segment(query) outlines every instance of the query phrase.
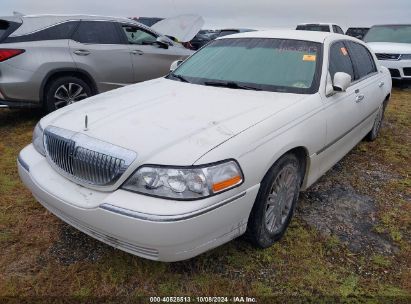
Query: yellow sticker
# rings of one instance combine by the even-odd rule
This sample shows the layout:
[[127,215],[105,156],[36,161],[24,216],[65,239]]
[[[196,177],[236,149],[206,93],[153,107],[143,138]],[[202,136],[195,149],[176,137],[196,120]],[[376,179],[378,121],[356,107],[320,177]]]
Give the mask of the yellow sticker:
[[316,55],[304,55],[303,57],[303,61],[308,61],[315,62],[316,60]]
[[347,56],[348,54],[348,52],[346,48],[344,46],[343,48],[342,46],[341,51],[344,56]]

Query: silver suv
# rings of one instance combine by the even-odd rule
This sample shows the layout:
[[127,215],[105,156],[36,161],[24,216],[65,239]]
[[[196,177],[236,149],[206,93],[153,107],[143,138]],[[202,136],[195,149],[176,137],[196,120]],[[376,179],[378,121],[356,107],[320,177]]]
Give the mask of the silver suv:
[[52,111],[95,94],[130,84],[160,77],[168,74],[172,61],[184,59],[193,53],[173,40],[131,19],[95,16],[77,16],[44,15],[42,16],[17,16],[0,18],[0,107],[45,107],[48,111]]

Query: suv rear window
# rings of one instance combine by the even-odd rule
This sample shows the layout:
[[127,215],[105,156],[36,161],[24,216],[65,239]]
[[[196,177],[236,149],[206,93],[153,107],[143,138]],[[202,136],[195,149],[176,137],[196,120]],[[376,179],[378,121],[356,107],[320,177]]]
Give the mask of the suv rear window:
[[0,20],[0,41],[1,39],[6,32],[9,27],[9,23],[3,20]]
[[33,33],[25,35],[13,37],[9,37],[3,42],[6,43],[25,42],[36,41],[55,40],[66,39],[70,39],[71,36],[78,23],[77,21],[73,21],[69,22],[66,22],[59,24],[53,26]]
[[6,38],[13,32],[22,24],[20,23],[3,20],[0,20],[0,42]]
[[327,25],[321,25],[312,24],[308,25],[298,25],[296,29],[297,30],[313,31],[326,32],[330,32],[330,27]]

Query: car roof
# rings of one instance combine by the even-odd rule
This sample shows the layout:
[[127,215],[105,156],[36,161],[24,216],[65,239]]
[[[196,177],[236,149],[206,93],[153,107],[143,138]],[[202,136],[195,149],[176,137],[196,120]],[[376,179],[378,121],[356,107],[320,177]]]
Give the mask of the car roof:
[[326,32],[312,32],[293,30],[263,30],[265,31],[260,31],[246,32],[235,34],[219,38],[217,39],[244,38],[269,38],[276,39],[274,38],[284,39],[288,39],[308,41],[318,42],[323,43],[326,38],[331,37],[336,37],[340,38],[344,35],[334,33]]

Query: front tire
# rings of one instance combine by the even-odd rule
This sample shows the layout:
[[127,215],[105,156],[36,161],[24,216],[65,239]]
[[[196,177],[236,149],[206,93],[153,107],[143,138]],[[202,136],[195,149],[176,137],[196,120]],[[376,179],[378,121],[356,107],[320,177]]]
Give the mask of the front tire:
[[79,101],[88,97],[92,96],[92,89],[86,82],[79,78],[72,76],[66,76],[55,79],[47,85],[45,95],[45,105],[47,112],[52,112],[63,107]]
[[295,209],[299,194],[301,182],[301,172],[300,163],[297,157],[293,154],[286,154],[277,161],[267,173],[262,182],[248,222],[247,233],[249,238],[257,247],[264,248],[270,247],[283,236],[290,222]]

